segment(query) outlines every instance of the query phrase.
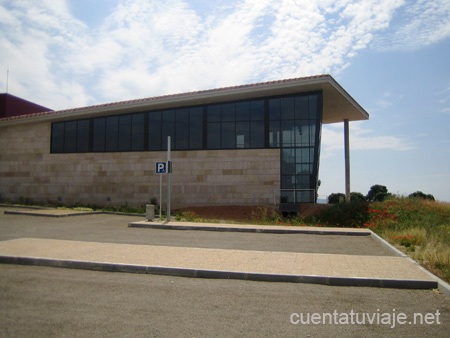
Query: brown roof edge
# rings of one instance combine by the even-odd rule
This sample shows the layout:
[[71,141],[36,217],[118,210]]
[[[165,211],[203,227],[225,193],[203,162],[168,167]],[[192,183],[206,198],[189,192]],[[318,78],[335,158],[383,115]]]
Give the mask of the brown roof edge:
[[137,111],[134,109],[144,108],[148,105],[179,102],[198,99],[212,98],[215,93],[219,96],[224,96],[247,92],[250,93],[259,90],[269,90],[273,88],[280,89],[290,87],[294,85],[311,85],[323,83],[329,83],[353,104],[355,108],[368,115],[360,105],[337,83],[331,75],[325,74],[319,75],[279,80],[234,86],[174,94],[115,102],[61,110],[36,113],[0,119],[0,126],[20,123],[30,123],[34,121],[41,121],[50,120],[57,117],[63,118],[80,118],[80,115],[119,111]]
[[342,96],[344,96],[355,108],[356,109],[360,111],[361,113],[365,118],[365,119],[369,119],[369,115],[367,111],[346,91],[331,75],[328,75],[330,81],[336,90],[340,92]]

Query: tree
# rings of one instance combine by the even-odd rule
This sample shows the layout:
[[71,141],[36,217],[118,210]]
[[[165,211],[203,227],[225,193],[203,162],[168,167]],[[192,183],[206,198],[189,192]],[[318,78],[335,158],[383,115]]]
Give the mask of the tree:
[[331,204],[338,204],[345,201],[345,194],[341,193],[333,193],[328,196],[328,203]]
[[410,198],[419,198],[428,200],[435,201],[435,200],[434,196],[430,194],[426,194],[420,191],[416,191],[408,196]]
[[[328,203],[331,204],[338,204],[344,202],[346,202],[346,198],[345,194],[341,193],[333,193],[328,196]],[[358,192],[351,192],[350,197],[350,202],[365,202],[366,200],[365,196],[362,194]]]
[[380,202],[384,201],[387,197],[391,195],[386,187],[386,186],[381,185],[377,184],[371,187],[367,195],[366,196],[366,200],[370,202]]
[[358,192],[351,192],[350,197],[350,201],[353,202],[361,202],[366,201],[366,199],[364,195]]

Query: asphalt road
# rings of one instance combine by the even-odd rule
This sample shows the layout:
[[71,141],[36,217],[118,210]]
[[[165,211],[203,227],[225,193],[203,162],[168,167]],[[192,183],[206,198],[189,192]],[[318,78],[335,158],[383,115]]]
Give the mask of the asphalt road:
[[93,215],[56,218],[15,215],[5,215],[4,211],[9,209],[0,207],[0,240],[5,240],[19,238],[40,238],[117,243],[174,246],[208,248],[293,252],[316,253],[361,255],[392,256],[391,252],[378,242],[369,236],[349,236],[327,235],[292,234],[241,233],[181,230],[167,230],[132,228],[127,228],[129,222],[144,220],[142,217],[136,217],[112,215]]
[[[255,282],[234,280],[193,279],[162,276],[101,272],[30,266],[0,265],[0,335],[7,337],[53,337],[57,336],[134,337],[426,337],[447,337],[450,330],[450,299],[434,291],[339,287],[305,284]],[[392,324],[368,324],[364,325],[343,324],[311,324],[291,324],[292,313],[307,315],[332,313],[336,310],[339,315],[338,319],[342,321],[342,313],[367,313],[371,316],[404,312],[410,322],[415,312],[425,316],[434,316],[433,324],[398,324],[391,329]],[[299,317],[293,315],[294,323],[299,321]],[[434,315],[439,311],[439,318]]]
[[[450,298],[431,290],[410,290],[324,286],[320,285],[187,278],[26,266],[0,265],[0,336],[11,337],[93,336],[104,337],[285,337],[425,337],[447,337],[450,330]],[[27,237],[122,243],[284,251],[382,255],[391,254],[370,237],[309,235],[285,235],[162,230],[127,228],[127,222],[141,218],[122,216],[100,215],[57,218],[3,215],[4,209],[0,209],[0,240]],[[341,321],[337,323],[313,324],[325,313]],[[359,321],[366,317],[365,324],[351,324],[353,314],[359,314]],[[394,323],[393,314],[402,314],[401,320],[404,324]],[[309,325],[300,323],[300,314],[305,320],[310,319]],[[427,316],[428,322],[420,324],[420,316]],[[412,323],[415,312],[419,323]]]

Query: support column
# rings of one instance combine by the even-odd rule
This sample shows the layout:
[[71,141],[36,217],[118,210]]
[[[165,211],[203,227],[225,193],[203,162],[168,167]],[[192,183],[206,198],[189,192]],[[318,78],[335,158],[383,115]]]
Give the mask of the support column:
[[349,135],[349,120],[345,118],[344,123],[344,145],[345,167],[345,189],[346,203],[350,202],[350,191],[351,193],[350,186],[350,156]]

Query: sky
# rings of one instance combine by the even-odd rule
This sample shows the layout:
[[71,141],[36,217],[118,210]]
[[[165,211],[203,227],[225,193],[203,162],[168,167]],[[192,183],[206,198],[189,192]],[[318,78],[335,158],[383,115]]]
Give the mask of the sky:
[[[450,0],[140,0],[0,0],[0,92],[7,92],[55,110],[133,99],[322,74],[331,74],[353,98],[371,115],[369,120],[350,123],[351,190],[366,194],[373,184],[385,185],[391,193],[405,196],[416,191],[432,194],[437,200],[450,202]],[[319,177],[322,183],[319,192],[320,197],[345,190],[344,177],[343,124],[328,124],[323,126]]]

